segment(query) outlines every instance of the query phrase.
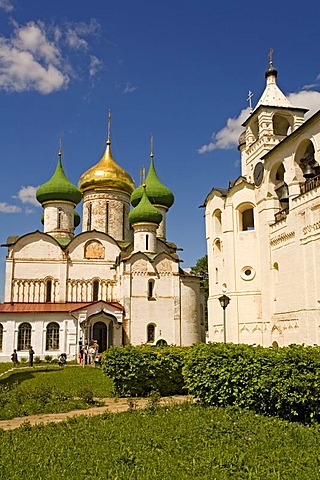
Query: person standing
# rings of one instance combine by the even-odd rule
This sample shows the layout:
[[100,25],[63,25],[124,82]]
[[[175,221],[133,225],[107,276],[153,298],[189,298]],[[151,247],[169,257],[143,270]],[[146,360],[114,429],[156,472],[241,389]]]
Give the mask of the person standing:
[[29,367],[33,367],[33,361],[34,353],[35,353],[31,345],[30,344],[29,351]]
[[13,354],[12,352],[11,358],[13,365],[13,367],[17,367],[18,363],[18,357],[16,349],[14,349]]

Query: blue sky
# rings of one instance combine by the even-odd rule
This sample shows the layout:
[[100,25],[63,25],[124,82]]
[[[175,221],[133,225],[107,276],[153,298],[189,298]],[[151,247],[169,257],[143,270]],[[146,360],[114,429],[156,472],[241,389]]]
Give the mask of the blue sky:
[[[253,106],[257,102],[265,86],[264,73],[268,65],[268,50],[274,48],[274,64],[278,71],[278,84],[296,106],[310,108],[312,113],[320,108],[320,76],[319,53],[320,11],[318,1],[254,1],[165,0],[159,1],[57,0],[0,0],[0,128],[2,173],[0,177],[0,241],[4,244],[9,235],[19,235],[42,228],[40,221],[41,207],[36,205],[34,189],[49,179],[55,169],[60,133],[63,139],[63,164],[69,179],[76,185],[81,174],[101,159],[106,139],[108,108],[112,114],[112,148],[115,159],[132,175],[138,186],[140,166],[149,164],[149,136],[153,132],[156,169],[161,181],[174,192],[176,200],[168,215],[167,238],[183,248],[181,255],[185,267],[193,265],[206,251],[203,210],[198,208],[212,187],[226,187],[229,180],[239,176],[239,153],[236,148],[237,139],[242,130],[241,123],[248,115],[247,95],[250,89],[253,93]],[[2,293],[6,247],[0,250],[0,299]]]

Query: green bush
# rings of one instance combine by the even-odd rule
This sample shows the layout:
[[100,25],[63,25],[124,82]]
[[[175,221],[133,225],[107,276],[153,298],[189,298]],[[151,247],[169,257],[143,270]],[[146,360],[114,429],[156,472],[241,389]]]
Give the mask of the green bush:
[[46,362],[49,363],[52,361],[52,356],[51,355],[47,355],[44,357]]
[[279,349],[264,348],[255,346],[213,343],[206,345],[197,345],[190,349],[183,372],[188,391],[206,405],[213,405],[224,406],[231,405],[251,409],[259,413],[276,416],[289,420],[295,420],[306,423],[320,420],[320,348],[293,345]]
[[102,367],[107,376],[113,380],[115,393],[120,396],[145,396],[155,391],[164,396],[184,393],[184,382],[182,374],[182,368],[184,361],[186,350],[182,348],[174,347],[164,347],[154,348],[147,346],[135,347],[127,346],[125,347],[114,347],[107,350],[104,354],[102,362]]
[[42,362],[40,358],[40,356],[35,356],[34,359],[34,364],[41,364]]

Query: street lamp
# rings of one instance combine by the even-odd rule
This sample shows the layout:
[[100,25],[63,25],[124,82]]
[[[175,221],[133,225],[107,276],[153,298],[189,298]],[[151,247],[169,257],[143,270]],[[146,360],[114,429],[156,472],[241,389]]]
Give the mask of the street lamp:
[[226,295],[225,294],[218,298],[221,306],[223,310],[223,320],[224,338],[224,343],[226,343],[226,309],[229,304],[231,299]]

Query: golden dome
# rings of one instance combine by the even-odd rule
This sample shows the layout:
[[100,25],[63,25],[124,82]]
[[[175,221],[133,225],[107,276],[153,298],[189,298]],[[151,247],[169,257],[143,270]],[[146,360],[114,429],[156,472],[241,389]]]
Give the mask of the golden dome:
[[105,153],[99,162],[94,166],[85,172],[81,177],[78,185],[81,192],[93,189],[98,190],[104,190],[109,189],[121,191],[128,193],[130,195],[134,189],[134,182],[131,176],[120,166],[115,161],[112,156],[110,144],[111,144],[110,138],[108,138]]

